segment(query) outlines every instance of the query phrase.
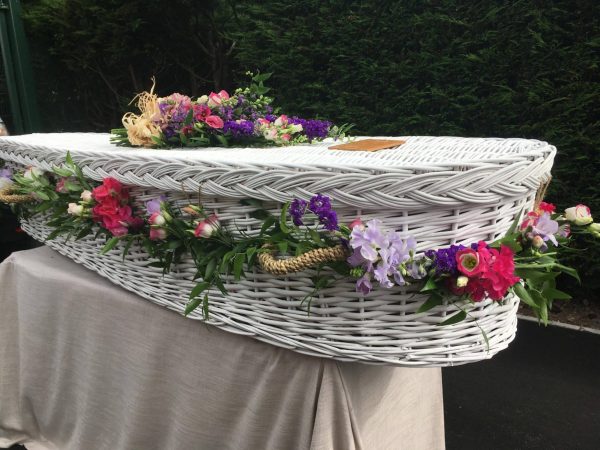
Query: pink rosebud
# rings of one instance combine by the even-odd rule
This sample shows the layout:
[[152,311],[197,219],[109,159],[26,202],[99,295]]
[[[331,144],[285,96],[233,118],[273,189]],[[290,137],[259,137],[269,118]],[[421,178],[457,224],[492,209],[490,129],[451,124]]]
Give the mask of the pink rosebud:
[[459,271],[468,276],[472,276],[482,271],[482,264],[480,264],[480,255],[475,251],[469,248],[458,251],[456,255],[457,267]]
[[65,185],[67,180],[66,178],[62,178],[57,181],[55,189],[57,193],[67,193],[68,191],[67,187]]
[[163,228],[151,228],[149,234],[149,238],[152,240],[162,240],[166,239],[167,235],[167,231]]
[[221,90],[218,94],[218,95],[221,99],[226,100],[230,98],[229,94],[225,90]]
[[151,225],[160,226],[164,225],[166,222],[165,218],[160,213],[156,212],[149,217],[148,221]]
[[217,216],[214,214],[207,219],[198,223],[198,224],[194,232],[194,235],[199,238],[209,238],[217,231],[219,224]]
[[364,224],[360,218],[356,218],[355,220],[351,222],[349,226],[350,230],[352,230],[356,227],[359,227],[359,230],[364,230],[365,228]]
[[220,105],[221,105],[223,100],[225,100],[229,99],[229,95],[226,91],[222,90],[218,93],[211,92],[208,97],[208,103],[207,101],[208,106],[213,107]]
[[590,209],[587,205],[579,204],[574,207],[568,208],[565,211],[565,216],[567,220],[581,226],[589,224],[593,222],[593,219],[591,215]]
[[256,121],[261,125],[269,125],[271,122],[268,120],[264,118],[260,118]]
[[288,133],[286,133],[281,136],[281,138],[282,140],[287,142],[291,139],[291,135]]
[[223,120],[220,117],[213,115],[206,117],[205,122],[212,128],[219,129],[223,128],[224,124]]

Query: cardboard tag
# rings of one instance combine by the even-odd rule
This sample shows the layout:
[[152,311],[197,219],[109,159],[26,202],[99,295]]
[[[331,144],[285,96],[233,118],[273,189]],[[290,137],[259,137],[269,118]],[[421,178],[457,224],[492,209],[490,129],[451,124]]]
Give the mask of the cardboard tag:
[[328,149],[335,150],[360,151],[366,151],[370,152],[397,147],[405,143],[405,141],[401,140],[370,139],[365,139],[357,141],[331,146]]

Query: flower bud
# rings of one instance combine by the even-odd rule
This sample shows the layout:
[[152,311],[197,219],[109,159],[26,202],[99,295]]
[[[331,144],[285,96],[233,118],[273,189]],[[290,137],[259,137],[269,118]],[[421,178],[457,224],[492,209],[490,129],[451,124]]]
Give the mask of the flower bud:
[[207,219],[199,222],[194,232],[194,235],[199,238],[209,238],[217,231],[219,224],[217,216],[214,214]]
[[544,245],[544,241],[542,237],[538,235],[537,235],[532,238],[532,246],[535,248],[542,248]]
[[162,210],[161,213],[162,216],[166,222],[171,222],[173,219],[171,215],[165,210]]
[[600,238],[600,223],[593,223],[589,225],[588,229],[596,238]]
[[360,218],[356,218],[353,222],[351,222],[349,226],[350,230],[352,230],[356,227],[359,227],[359,230],[364,230],[365,228],[364,224]]
[[76,203],[69,203],[67,212],[71,215],[76,216],[80,216],[83,214],[84,208],[83,206]]
[[151,225],[160,226],[158,227],[163,226],[166,222],[165,217],[159,213],[157,212],[156,212],[152,214],[148,220],[148,221]]
[[93,200],[92,193],[88,190],[84,190],[81,194],[80,196],[83,201],[88,202],[92,201]]
[[593,222],[593,219],[591,215],[590,210],[588,206],[581,204],[579,204],[574,207],[568,208],[565,211],[565,216],[567,220],[581,226],[589,224]]

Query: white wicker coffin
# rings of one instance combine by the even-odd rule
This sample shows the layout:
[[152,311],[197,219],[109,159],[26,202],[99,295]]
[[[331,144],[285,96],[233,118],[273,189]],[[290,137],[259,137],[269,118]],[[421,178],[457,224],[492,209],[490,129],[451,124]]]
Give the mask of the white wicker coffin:
[[[235,225],[249,233],[260,230],[260,222],[248,216],[253,208],[240,205],[241,198],[262,199],[275,212],[282,203],[296,197],[307,199],[318,192],[331,196],[342,222],[348,223],[359,216],[364,220],[380,218],[386,227],[416,237],[419,251],[481,240],[490,241],[503,234],[523,207],[531,206],[540,183],[548,180],[556,148],[537,140],[440,137],[398,137],[408,142],[397,148],[370,153],[330,150],[327,143],[281,148],[215,148],[192,150],[145,150],[112,146],[107,134],[32,134],[0,139],[0,157],[13,165],[35,166],[45,170],[63,163],[68,150],[88,178],[99,181],[110,176],[132,187],[137,204],[162,194],[183,206],[201,190],[205,207],[215,211],[225,226]],[[487,300],[467,307],[469,318],[455,325],[437,325],[458,310],[453,305],[443,305],[424,313],[415,313],[426,297],[418,293],[419,287],[376,289],[364,298],[356,292],[352,280],[336,282],[335,287],[322,290],[312,302],[310,316],[301,302],[312,290],[309,272],[280,277],[256,271],[240,282],[228,284],[229,295],[225,298],[219,291],[210,293],[210,324],[303,353],[342,360],[410,366],[451,366],[489,358],[507,346],[515,336],[518,299],[510,298],[501,304]],[[143,249],[134,247],[124,262],[118,248],[101,257],[98,253],[105,242],[88,239],[66,242],[61,238],[46,243],[66,256],[151,301],[183,314],[196,271],[191,260],[178,265],[174,272],[163,276],[160,268],[147,267],[150,261]],[[24,230],[42,242],[49,231],[41,217],[23,223]],[[200,310],[189,316],[201,320]],[[485,342],[482,330],[487,334],[489,345]]]

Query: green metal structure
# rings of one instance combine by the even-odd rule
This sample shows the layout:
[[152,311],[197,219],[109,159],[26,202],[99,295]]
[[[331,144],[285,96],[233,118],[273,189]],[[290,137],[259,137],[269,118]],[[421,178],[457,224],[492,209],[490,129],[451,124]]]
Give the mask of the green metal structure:
[[21,18],[22,10],[19,0],[0,0],[0,48],[11,109],[13,126],[12,133],[19,134],[35,132],[41,130],[41,124],[36,101],[34,84],[29,52]]

